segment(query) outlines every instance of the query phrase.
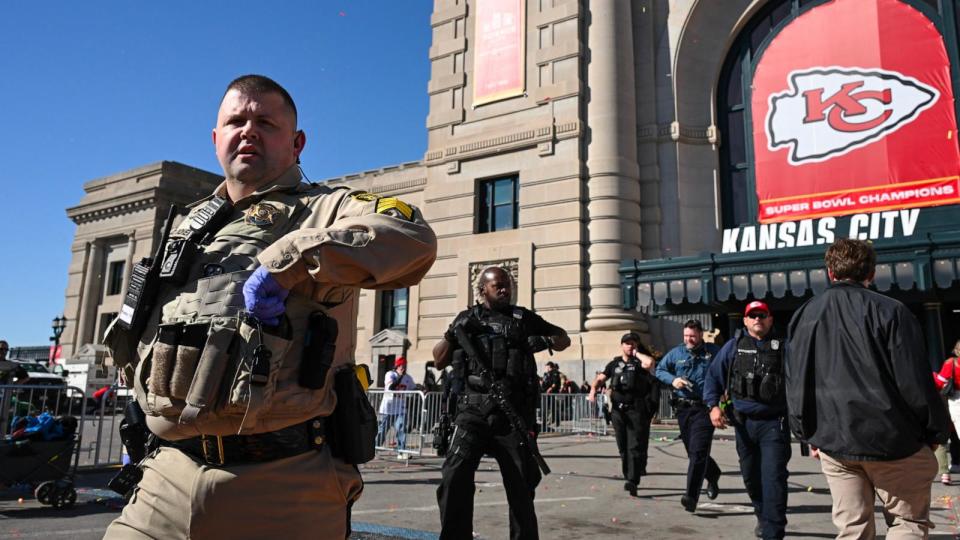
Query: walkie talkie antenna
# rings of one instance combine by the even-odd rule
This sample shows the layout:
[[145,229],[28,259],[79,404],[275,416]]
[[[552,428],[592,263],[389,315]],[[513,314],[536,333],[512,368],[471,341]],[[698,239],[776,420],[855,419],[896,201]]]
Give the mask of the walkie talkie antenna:
[[176,205],[171,204],[167,217],[164,223],[164,227],[157,246],[153,260],[155,264],[159,264],[162,262],[166,241],[168,239],[171,232],[174,219],[178,212],[178,209]]

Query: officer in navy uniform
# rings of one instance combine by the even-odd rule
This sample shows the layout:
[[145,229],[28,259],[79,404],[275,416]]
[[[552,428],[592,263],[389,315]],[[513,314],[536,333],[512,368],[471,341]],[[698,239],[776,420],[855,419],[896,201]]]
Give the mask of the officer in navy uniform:
[[697,320],[690,319],[684,324],[683,343],[670,350],[657,365],[656,376],[663,383],[674,388],[672,401],[676,409],[680,432],[689,459],[685,494],[681,498],[681,505],[688,512],[695,512],[703,481],[707,481],[707,497],[714,500],[720,491],[718,483],[721,472],[717,464],[710,456],[714,429],[702,396],[707,370],[719,349],[715,344],[703,342],[703,325]]
[[587,400],[594,403],[598,385],[610,380],[612,407],[612,422],[622,466],[622,473],[625,480],[624,489],[635,497],[642,476],[646,474],[650,429],[650,425],[659,401],[659,387],[653,373],[655,362],[641,342],[638,334],[632,332],[621,336],[622,354],[614,358],[596,378],[592,385]]
[[[547,322],[530,310],[510,304],[513,286],[509,274],[500,267],[487,267],[481,274],[477,289],[484,302],[460,313],[433,351],[436,366],[440,369],[453,365],[452,379],[464,383],[458,402],[455,429],[443,467],[437,494],[441,517],[441,539],[472,539],[474,474],[484,454],[494,456],[500,468],[509,505],[510,535],[513,539],[538,539],[538,526],[533,500],[541,475],[535,458],[536,410],[539,400],[537,367],[532,353],[545,349],[564,350],[571,342],[564,330]],[[526,439],[532,448],[524,446],[524,436],[517,432],[509,416],[490,394],[494,384],[502,389],[511,410],[527,432]],[[458,336],[468,337],[470,343],[463,345]]]
[[[783,365],[784,341],[772,331],[773,317],[766,303],[756,300],[746,305],[744,323],[746,332],[740,331],[718,353],[707,375],[704,398],[710,410],[711,421],[716,428],[725,429],[729,421],[735,427],[737,448],[742,476],[758,520],[755,535],[767,539],[780,539],[784,537],[786,523],[788,463],[791,456],[790,435],[785,417],[787,411]],[[720,407],[724,391],[732,400],[732,406]]]

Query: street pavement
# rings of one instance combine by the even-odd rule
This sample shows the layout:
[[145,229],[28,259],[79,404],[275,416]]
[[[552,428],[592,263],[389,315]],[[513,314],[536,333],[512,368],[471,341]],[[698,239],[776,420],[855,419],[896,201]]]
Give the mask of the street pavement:
[[[539,484],[536,503],[542,539],[627,538],[685,539],[689,538],[752,539],[755,520],[738,471],[732,431],[719,432],[711,453],[723,471],[720,496],[712,502],[702,495],[696,514],[685,513],[679,502],[685,480],[686,456],[675,431],[654,431],[650,447],[649,476],[645,477],[635,498],[624,492],[613,437],[543,436],[539,445],[553,472]],[[364,495],[353,509],[354,538],[367,539],[412,538],[435,538],[440,526],[435,493],[440,474],[441,460],[432,456],[403,461],[386,454],[361,468],[366,483]],[[0,538],[66,538],[80,540],[100,538],[108,523],[119,514],[123,503],[104,488],[110,472],[84,473],[79,479],[79,503],[73,508],[59,511],[39,505],[29,492],[13,490],[0,491]],[[800,455],[796,445],[791,463],[788,538],[833,538],[836,533],[830,518],[831,499],[817,461]],[[508,538],[506,498],[495,461],[484,458],[476,477],[477,490],[474,517],[474,536],[485,539]],[[930,538],[957,538],[960,485],[948,486],[934,483],[932,519],[936,526]],[[886,528],[877,507],[877,529],[882,538]]]

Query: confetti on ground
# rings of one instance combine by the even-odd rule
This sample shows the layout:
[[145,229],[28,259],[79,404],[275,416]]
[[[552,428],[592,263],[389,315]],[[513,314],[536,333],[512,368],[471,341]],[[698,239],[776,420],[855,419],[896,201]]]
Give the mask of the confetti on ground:
[[24,499],[25,498],[21,497],[17,499],[19,504],[23,504],[24,500]]
[[807,489],[808,492],[812,492],[813,490],[813,486],[808,486]]
[[612,517],[611,520],[611,522],[616,523],[618,523],[618,518],[616,517]]

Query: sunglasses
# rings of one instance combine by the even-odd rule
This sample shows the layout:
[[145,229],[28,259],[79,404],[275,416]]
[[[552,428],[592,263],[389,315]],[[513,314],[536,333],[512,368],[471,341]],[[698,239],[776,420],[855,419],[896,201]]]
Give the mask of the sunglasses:
[[768,318],[768,314],[761,312],[757,312],[759,313],[751,313],[746,315],[746,318],[760,320],[764,320]]

